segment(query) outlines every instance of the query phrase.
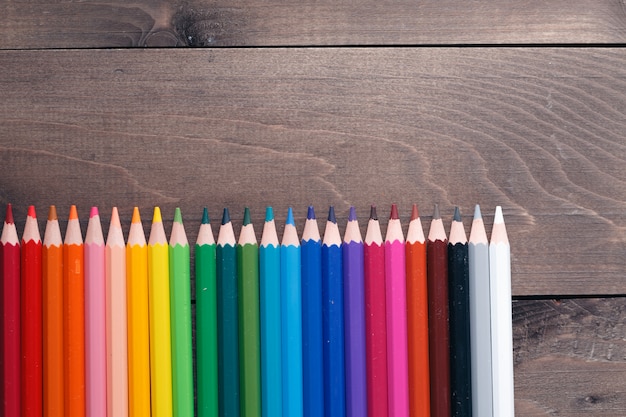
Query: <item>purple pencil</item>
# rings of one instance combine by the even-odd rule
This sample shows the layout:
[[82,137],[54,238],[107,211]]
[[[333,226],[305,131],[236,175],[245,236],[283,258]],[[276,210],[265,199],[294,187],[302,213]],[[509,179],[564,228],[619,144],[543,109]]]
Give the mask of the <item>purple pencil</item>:
[[354,207],[351,207],[342,247],[343,254],[344,294],[345,350],[346,400],[346,416],[358,417],[367,415],[366,359],[364,288],[364,247]]

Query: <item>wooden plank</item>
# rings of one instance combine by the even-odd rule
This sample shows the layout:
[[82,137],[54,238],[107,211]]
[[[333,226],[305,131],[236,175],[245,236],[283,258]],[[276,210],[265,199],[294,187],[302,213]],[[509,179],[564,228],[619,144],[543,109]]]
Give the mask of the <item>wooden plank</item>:
[[609,416],[620,417],[626,415],[626,342],[624,325],[626,317],[623,298],[594,299],[582,299],[534,301],[516,301],[513,305],[516,415],[532,417],[555,416]]
[[625,138],[626,126],[626,52],[622,49],[375,48],[255,49],[166,50],[6,51],[0,53],[0,203],[13,202],[17,219],[25,219],[27,204],[58,205],[61,218],[72,203],[77,204],[85,221],[89,205],[99,205],[103,214],[118,204],[124,224],[129,224],[132,205],[139,205],[146,221],[153,205],[161,205],[165,217],[170,219],[176,206],[181,206],[191,242],[195,239],[203,204],[215,221],[224,206],[229,206],[238,229],[245,204],[251,207],[259,238],[265,204],[274,205],[279,225],[290,204],[295,208],[297,226],[302,229],[307,205],[315,204],[322,219],[329,204],[335,205],[343,229],[349,205],[356,205],[362,228],[371,203],[377,204],[383,219],[391,202],[397,202],[406,229],[413,201],[420,205],[425,229],[429,226],[433,203],[439,202],[448,229],[455,204],[460,206],[468,232],[474,203],[481,203],[489,232],[495,205],[502,205],[512,246],[514,295],[589,294],[622,294],[626,285],[626,203]]
[[70,2],[65,1],[36,0],[27,2],[3,2],[0,6],[0,49],[141,47],[148,46],[205,46],[414,45],[465,44],[620,43],[626,41],[626,9],[622,0],[597,0],[591,8],[585,0],[553,1],[530,0],[514,2],[506,0],[486,1],[425,0],[417,2],[411,0],[321,1],[259,1],[193,0],[174,2],[163,0],[119,0]]

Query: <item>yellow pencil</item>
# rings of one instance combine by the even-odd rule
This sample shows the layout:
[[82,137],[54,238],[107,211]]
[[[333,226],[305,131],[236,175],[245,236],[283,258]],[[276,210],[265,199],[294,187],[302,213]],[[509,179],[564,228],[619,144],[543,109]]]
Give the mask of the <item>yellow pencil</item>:
[[129,416],[150,416],[150,363],[148,289],[148,250],[138,208],[135,206],[133,213],[126,250],[127,285],[128,362]]
[[172,380],[171,357],[169,264],[169,248],[162,221],[160,209],[155,207],[151,230],[148,245],[149,308],[151,391],[152,417],[172,417]]

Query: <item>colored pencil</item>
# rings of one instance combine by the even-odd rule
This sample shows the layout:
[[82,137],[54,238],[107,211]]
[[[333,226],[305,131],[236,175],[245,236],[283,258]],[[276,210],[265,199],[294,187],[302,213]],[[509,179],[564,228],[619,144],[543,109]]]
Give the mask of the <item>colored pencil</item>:
[[0,243],[0,255],[2,278],[2,358],[0,362],[2,382],[2,388],[0,394],[1,416],[20,416],[20,410],[20,288],[20,245],[13,217],[12,206],[8,203]]
[[168,244],[163,225],[160,208],[155,206],[148,244],[148,270],[149,292],[150,343],[151,395],[151,407],[152,417],[168,417],[173,415],[172,382],[171,331],[170,299],[169,264],[169,253]]
[[148,263],[148,249],[138,207],[134,207],[126,248],[127,293],[128,363],[128,408],[130,416],[145,416],[150,415],[151,405],[150,382],[150,325]]
[[219,414],[223,417],[239,417],[239,369],[238,302],[236,241],[228,209],[224,210],[216,248],[217,305],[218,325],[218,394]]
[[429,351],[428,340],[428,314],[426,246],[426,241],[418,211],[417,206],[413,204],[406,242],[406,269],[407,291],[407,316],[409,379],[409,403],[410,415],[414,417],[430,417]]
[[263,417],[282,416],[282,383],[281,324],[281,309],[280,250],[272,206],[267,208],[259,252],[260,286],[261,374],[262,413]]
[[281,247],[280,261],[281,265],[281,283],[282,347],[283,364],[282,368],[283,382],[283,416],[288,417],[303,416],[302,335],[302,312],[301,271],[301,249],[291,206],[288,211]]
[[21,243],[21,344],[22,351],[21,360],[21,401],[22,417],[41,416],[43,411],[42,404],[43,393],[42,368],[42,346],[43,342],[42,317],[42,244],[34,206],[29,206],[27,218]]
[[342,257],[341,239],[333,206],[331,206],[326,224],[321,253],[322,277],[322,298],[324,358],[324,391],[325,417],[339,417],[345,415],[345,381],[344,358],[344,337]]
[[387,329],[388,384],[388,393],[389,415],[399,417],[408,416],[409,410],[408,385],[408,354],[406,306],[406,253],[404,237],[396,205],[393,203],[385,239],[385,271],[386,287]]
[[451,377],[451,403],[452,417],[472,417],[471,392],[471,356],[470,327],[469,318],[470,314],[468,248],[467,238],[458,207],[456,207],[451,225],[448,246],[448,269],[449,303],[450,349]]
[[367,388],[368,415],[372,417],[388,417],[387,368],[386,301],[385,288],[385,249],[375,205],[371,207],[370,215],[367,228],[364,246],[364,266],[366,333]]
[[237,247],[237,262],[239,322],[239,340],[240,348],[239,352],[240,368],[240,412],[242,416],[261,416],[260,362],[260,338],[258,246],[248,207],[244,209],[244,219]]
[[476,205],[470,233],[468,248],[469,277],[471,345],[472,414],[477,417],[493,417],[492,377],[491,360],[491,342],[489,266],[489,246],[485,228],[479,205]]
[[71,205],[64,243],[64,348],[65,400],[65,417],[83,417],[86,411],[85,394],[85,303],[84,260],[84,246],[76,206]]
[[364,262],[364,248],[355,208],[350,206],[348,221],[345,232],[342,247],[343,264],[344,298],[345,344],[346,406],[346,415],[356,417],[367,416],[366,360],[365,325]]
[[99,213],[97,207],[92,207],[87,228],[84,245],[85,293],[85,358],[86,416],[104,417],[106,413],[107,396],[106,327],[106,297],[105,246]]
[[63,244],[55,205],[50,206],[44,236],[42,252],[43,301],[43,417],[64,416],[64,379],[63,368],[64,364],[63,345]]
[[505,225],[501,206],[496,207],[489,249],[490,275],[492,357],[494,416],[503,417],[514,416],[514,394],[512,326],[511,277],[510,252],[510,246]]
[[177,206],[175,213],[169,244],[169,270],[170,292],[171,336],[172,368],[172,384],[173,416],[193,417],[194,413],[193,357],[192,346],[191,303],[190,274],[190,249],[184,228],[181,211]]
[[309,206],[301,242],[302,314],[303,379],[303,416],[308,417],[322,417],[324,413],[324,379],[322,325],[322,284],[321,261],[321,239],[313,205]]
[[126,253],[125,244],[117,207],[113,207],[110,222],[105,248],[106,256],[106,328],[106,383],[107,398],[106,409],[108,417],[128,417],[128,365],[127,308]]
[[435,208],[428,236],[427,251],[427,273],[429,316],[429,360],[431,403],[431,417],[447,417],[451,416],[450,377],[449,332],[448,324],[449,312],[448,314],[447,238],[437,204]]
[[216,279],[216,245],[211,227],[207,208],[205,206],[195,248],[196,334],[197,380],[198,417],[218,417],[218,393],[217,320]]

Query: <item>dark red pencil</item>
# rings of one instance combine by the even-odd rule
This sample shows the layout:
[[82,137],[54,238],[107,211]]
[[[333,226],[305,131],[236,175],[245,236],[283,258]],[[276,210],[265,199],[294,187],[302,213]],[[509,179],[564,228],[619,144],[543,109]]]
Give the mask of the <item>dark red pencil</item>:
[[22,349],[21,362],[21,399],[22,417],[40,417],[42,413],[42,398],[43,394],[42,381],[42,350],[43,346],[42,333],[42,245],[34,206],[30,206],[22,238],[21,259],[21,345]]
[[436,205],[428,236],[427,251],[427,271],[429,318],[429,355],[430,375],[431,417],[449,417],[451,413],[449,329],[448,290],[448,255],[447,239],[442,220],[440,216],[438,206]]
[[20,416],[20,247],[10,203],[7,207],[4,225],[0,239],[0,264],[2,288],[2,327],[0,344],[3,358],[0,362],[1,387],[0,394],[0,416]]

